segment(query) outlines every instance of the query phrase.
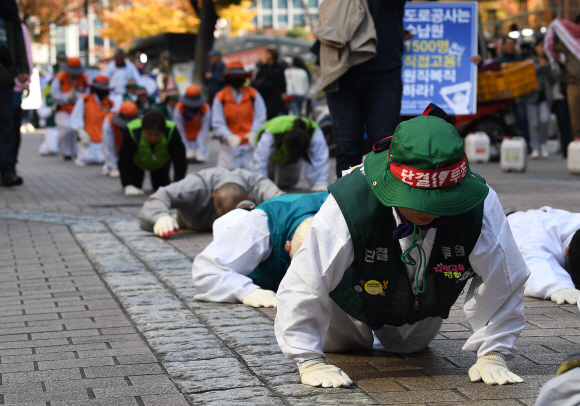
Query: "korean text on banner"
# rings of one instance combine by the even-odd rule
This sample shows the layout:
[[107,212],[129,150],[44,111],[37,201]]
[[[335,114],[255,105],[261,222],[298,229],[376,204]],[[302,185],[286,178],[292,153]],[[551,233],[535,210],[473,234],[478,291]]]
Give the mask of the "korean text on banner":
[[435,103],[450,114],[476,114],[477,67],[468,59],[473,55],[477,55],[477,2],[422,2],[420,3],[407,3],[403,20],[404,28],[413,34],[413,38],[404,42],[404,49],[402,71],[403,91],[401,115],[419,115],[430,102]]

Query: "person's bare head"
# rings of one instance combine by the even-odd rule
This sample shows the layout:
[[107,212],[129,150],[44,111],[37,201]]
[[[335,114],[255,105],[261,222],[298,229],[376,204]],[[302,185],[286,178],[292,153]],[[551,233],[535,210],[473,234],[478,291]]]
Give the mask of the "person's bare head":
[[292,259],[301,246],[310,228],[313,217],[308,217],[301,222],[296,229],[293,236],[291,241],[287,239],[285,246],[285,250],[289,253],[290,259]]
[[220,217],[234,209],[242,200],[251,200],[251,196],[239,185],[234,183],[226,183],[218,189],[212,194],[213,197],[215,210],[218,217]]
[[117,67],[121,67],[125,66],[125,62],[126,54],[124,50],[120,48],[117,48],[114,54],[114,60]]

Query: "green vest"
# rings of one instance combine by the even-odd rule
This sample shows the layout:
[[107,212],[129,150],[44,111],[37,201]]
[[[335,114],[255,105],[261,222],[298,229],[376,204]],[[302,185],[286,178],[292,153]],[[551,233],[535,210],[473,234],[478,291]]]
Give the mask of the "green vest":
[[169,130],[169,134],[162,137],[159,143],[152,148],[143,135],[141,133],[138,140],[134,132],[135,131],[141,132],[142,120],[140,119],[135,119],[127,124],[127,128],[132,139],[138,146],[138,150],[133,157],[133,161],[137,167],[147,171],[155,171],[163,167],[170,159],[168,144],[171,140],[176,124],[166,119],[166,126]]
[[[468,258],[480,235],[483,216],[483,202],[471,211],[454,217],[450,223],[438,229],[426,270],[426,284],[423,294],[414,295],[405,265],[401,260],[401,248],[398,240],[393,240],[392,234],[397,225],[391,208],[381,204],[370,188],[360,166],[328,188],[336,200],[348,226],[354,248],[354,259],[337,287],[330,293],[330,297],[348,314],[366,324],[375,331],[385,325],[396,326],[414,323],[429,317],[441,317],[446,319],[452,306],[460,295],[467,281],[473,274]],[[415,259],[419,255],[415,249],[412,254]],[[485,182],[481,177],[476,176],[480,181]]]
[[[276,142],[276,135],[284,134],[293,128],[293,124],[297,117],[289,115],[282,115],[269,120],[259,129],[257,138],[258,142],[264,130],[269,130]],[[270,158],[274,162],[281,164],[286,163],[290,153],[284,140],[281,145]],[[307,125],[307,129],[311,129],[311,140],[318,126],[315,122],[306,118],[301,118]]]
[[257,285],[264,289],[276,291],[290,264],[290,257],[285,248],[286,241],[291,239],[293,233],[303,220],[316,214],[329,195],[327,191],[310,194],[288,194],[272,198],[257,206],[255,210],[263,210],[267,215],[272,251],[268,258],[247,276]]

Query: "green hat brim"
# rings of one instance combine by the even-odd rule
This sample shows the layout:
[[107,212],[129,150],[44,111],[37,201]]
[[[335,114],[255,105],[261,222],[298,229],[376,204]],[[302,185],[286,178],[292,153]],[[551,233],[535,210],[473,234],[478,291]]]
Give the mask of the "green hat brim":
[[489,190],[488,186],[477,179],[470,169],[468,162],[466,176],[455,185],[435,189],[419,188],[414,188],[399,180],[392,172],[388,171],[385,177],[386,163],[389,149],[378,153],[372,152],[367,155],[364,161],[365,177],[371,189],[379,201],[387,207],[401,207],[416,210],[424,213],[441,216],[453,216],[465,213],[473,209],[487,197]]

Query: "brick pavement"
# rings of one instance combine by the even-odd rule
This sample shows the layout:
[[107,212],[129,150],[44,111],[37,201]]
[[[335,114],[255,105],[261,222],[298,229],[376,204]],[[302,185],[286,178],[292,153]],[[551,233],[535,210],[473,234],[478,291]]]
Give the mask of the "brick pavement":
[[[19,170],[25,179],[24,187],[0,190],[0,276],[2,328],[0,332],[0,404],[21,405],[236,405],[240,404],[289,405],[327,404],[532,405],[541,385],[551,377],[564,355],[580,347],[580,320],[577,307],[530,299],[526,299],[527,326],[518,342],[521,355],[509,364],[527,382],[502,388],[469,383],[467,373],[476,357],[460,350],[470,331],[460,306],[456,304],[436,340],[425,351],[404,356],[370,351],[328,355],[329,359],[348,373],[358,385],[358,389],[317,389],[300,385],[296,367],[282,356],[273,336],[273,309],[256,310],[240,305],[211,304],[194,301],[190,277],[191,260],[212,240],[209,234],[181,233],[167,242],[139,231],[135,218],[144,197],[124,198],[119,182],[102,176],[98,167],[77,168],[57,157],[43,158],[35,154],[41,138],[37,135],[25,135]],[[533,161],[525,174],[503,174],[495,164],[473,165],[473,169],[484,176],[498,193],[503,204],[525,209],[548,205],[580,212],[577,202],[579,179],[566,173],[563,159],[553,157],[545,161]]]

